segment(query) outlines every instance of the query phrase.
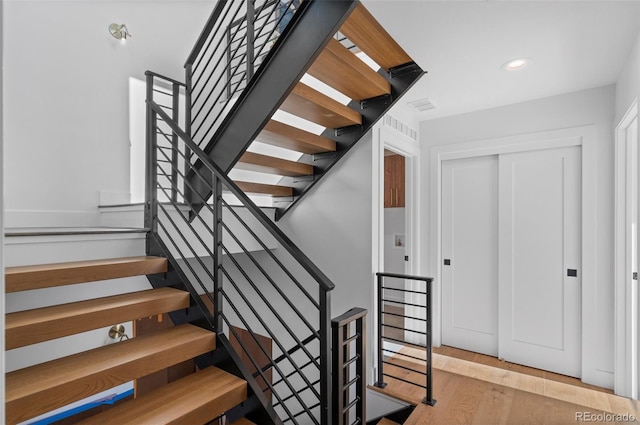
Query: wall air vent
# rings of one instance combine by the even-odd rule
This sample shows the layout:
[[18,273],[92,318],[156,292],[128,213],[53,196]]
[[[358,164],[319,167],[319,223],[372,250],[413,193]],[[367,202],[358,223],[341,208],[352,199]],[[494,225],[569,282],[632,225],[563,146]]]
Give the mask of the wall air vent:
[[418,112],[424,112],[430,110],[437,108],[436,107],[429,97],[417,100],[413,101],[407,103],[408,105]]

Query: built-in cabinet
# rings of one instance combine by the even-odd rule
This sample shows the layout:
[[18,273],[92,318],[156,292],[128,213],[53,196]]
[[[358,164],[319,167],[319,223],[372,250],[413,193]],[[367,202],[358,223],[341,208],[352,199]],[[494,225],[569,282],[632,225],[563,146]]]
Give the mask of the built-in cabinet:
[[385,151],[384,164],[384,208],[405,207],[405,159],[402,155],[394,154],[389,154]]

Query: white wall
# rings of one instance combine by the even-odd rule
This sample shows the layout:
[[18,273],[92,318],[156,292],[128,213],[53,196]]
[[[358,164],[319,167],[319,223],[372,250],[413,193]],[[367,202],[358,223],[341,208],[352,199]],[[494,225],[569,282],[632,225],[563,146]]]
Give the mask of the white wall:
[[[373,277],[371,256],[372,232],[372,152],[371,133],[369,133],[307,194],[303,200],[280,220],[279,225],[300,248],[334,283],[336,287],[332,292],[332,317],[335,317],[354,307],[361,307],[368,310],[367,323],[370,332],[373,328]],[[367,360],[370,370],[373,365],[373,338],[369,337],[367,341]]]
[[634,100],[640,96],[640,34],[639,34],[629,54],[629,56],[621,72],[616,84],[615,99],[615,119],[614,124],[618,124]]
[[[587,313],[596,316],[596,323],[591,340],[598,343],[585,349],[583,361],[591,377],[597,376],[596,384],[611,387],[613,383],[613,305],[614,301],[613,260],[613,130],[615,90],[613,86],[599,88],[439,119],[423,121],[420,128],[423,176],[428,176],[430,171],[430,147],[440,145],[489,139],[594,124],[596,135],[596,191],[595,213],[596,219],[595,288],[593,311]],[[426,275],[435,275],[437,264],[430,264],[429,242],[431,237],[429,226],[423,226],[421,238],[428,255],[423,256],[423,269]],[[424,220],[429,221],[430,201],[433,197],[429,185],[423,185],[422,208]]]
[[[4,29],[6,33],[4,82],[6,113],[5,179],[6,226],[31,226],[96,225],[98,221],[97,207],[101,191],[103,198],[128,198],[129,189],[128,77],[143,79],[145,70],[152,70],[180,80],[184,80],[183,64],[215,3],[208,0],[140,1],[6,0]],[[113,22],[126,24],[133,36],[124,43],[111,37],[107,28]]]

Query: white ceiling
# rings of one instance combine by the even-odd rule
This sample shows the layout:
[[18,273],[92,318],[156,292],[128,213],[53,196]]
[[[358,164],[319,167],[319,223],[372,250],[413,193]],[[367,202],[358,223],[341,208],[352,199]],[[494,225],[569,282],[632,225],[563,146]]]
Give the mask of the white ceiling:
[[[640,1],[438,1],[362,0],[365,5],[387,30],[427,73],[400,102],[402,106],[412,100],[429,97],[438,108],[414,115],[417,121],[478,110],[615,83],[622,68],[640,31]],[[534,62],[522,71],[508,73],[500,69],[504,63],[518,57],[528,57]]]

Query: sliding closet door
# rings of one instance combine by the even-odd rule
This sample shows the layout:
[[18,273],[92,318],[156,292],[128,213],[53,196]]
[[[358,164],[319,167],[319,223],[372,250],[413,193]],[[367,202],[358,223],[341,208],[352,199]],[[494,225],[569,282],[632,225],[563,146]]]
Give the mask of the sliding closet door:
[[580,376],[581,361],[581,153],[580,146],[519,153],[499,155],[499,264],[500,280],[499,291],[500,321],[499,356],[509,361],[572,376]]
[[475,158],[445,161],[442,170],[442,308],[442,340],[444,344],[493,356],[498,356],[498,182],[498,156],[486,156]]

